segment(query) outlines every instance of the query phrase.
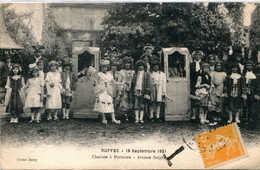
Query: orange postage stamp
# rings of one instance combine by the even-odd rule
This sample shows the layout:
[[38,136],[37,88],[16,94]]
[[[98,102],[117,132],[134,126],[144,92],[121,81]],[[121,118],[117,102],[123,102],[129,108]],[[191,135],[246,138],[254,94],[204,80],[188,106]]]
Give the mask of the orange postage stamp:
[[196,136],[196,142],[197,142],[206,168],[210,168],[237,159],[247,156],[239,130],[236,124],[234,123],[217,129],[216,130],[200,134],[200,135]]

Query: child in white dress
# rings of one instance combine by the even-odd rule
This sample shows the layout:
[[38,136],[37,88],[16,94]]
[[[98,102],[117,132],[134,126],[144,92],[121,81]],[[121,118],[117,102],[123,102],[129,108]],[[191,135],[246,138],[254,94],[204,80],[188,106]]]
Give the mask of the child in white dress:
[[40,116],[40,108],[43,107],[43,91],[44,81],[43,79],[39,77],[39,71],[37,66],[35,66],[30,72],[30,77],[27,81],[26,85],[27,89],[27,93],[25,103],[25,107],[31,109],[31,119],[29,123],[31,123],[35,120],[38,124],[39,123],[41,119]]
[[62,88],[61,81],[61,76],[59,72],[57,70],[58,63],[56,61],[52,61],[48,63],[51,71],[47,73],[45,80],[47,91],[46,109],[49,109],[47,120],[51,120],[52,118],[51,116],[53,112],[54,114],[54,120],[58,121],[58,115],[57,117],[58,111],[62,108],[61,95]]
[[[39,60],[37,63],[37,64],[39,71],[39,76],[43,81],[43,83],[46,77],[46,70],[47,70],[45,61],[43,60]],[[40,111],[40,115],[41,114],[45,113],[46,97],[46,87],[44,82],[43,91],[43,107],[41,107],[39,113]]]
[[162,103],[165,102],[166,94],[166,74],[159,70],[160,66],[160,63],[159,58],[155,57],[154,57],[152,58],[151,59],[151,70],[149,84],[149,89],[151,90],[151,94],[150,114],[150,120],[153,121],[154,121],[154,114],[153,116],[154,110],[156,115],[156,120],[161,121],[160,116],[160,108]]
[[113,79],[113,75],[107,71],[109,64],[109,60],[101,60],[100,64],[101,68],[101,72],[97,73],[96,78],[96,85],[95,92],[97,95],[97,97],[94,108],[93,112],[97,112],[102,114],[102,122],[103,124],[107,124],[107,119],[106,121],[105,113],[109,113],[111,114],[112,122],[119,124],[121,123],[120,120],[116,120],[114,110],[113,97],[112,99],[114,84],[116,84],[115,80]]

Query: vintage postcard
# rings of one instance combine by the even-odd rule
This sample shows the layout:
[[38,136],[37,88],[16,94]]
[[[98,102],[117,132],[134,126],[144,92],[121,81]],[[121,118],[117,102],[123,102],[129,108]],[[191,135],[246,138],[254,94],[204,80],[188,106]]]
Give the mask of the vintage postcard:
[[260,169],[260,107],[260,31],[259,19],[260,13],[260,4],[256,2],[138,2],[57,2],[45,3],[36,1],[23,3],[0,3],[0,89],[1,169],[210,169]]

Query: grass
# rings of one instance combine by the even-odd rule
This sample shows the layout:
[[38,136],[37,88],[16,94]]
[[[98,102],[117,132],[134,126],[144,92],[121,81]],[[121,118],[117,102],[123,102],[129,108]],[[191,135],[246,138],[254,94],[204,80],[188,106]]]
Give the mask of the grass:
[[[107,126],[103,125],[99,119],[79,119],[61,120],[58,122],[51,122],[43,121],[39,124],[35,123],[29,124],[29,119],[21,119],[18,124],[10,124],[8,118],[1,118],[0,126],[1,128],[1,145],[10,144],[19,147],[29,144],[30,145],[40,145],[44,144],[51,145],[59,145],[63,143],[68,143],[80,146],[88,146],[108,144],[112,144],[129,143],[133,142],[137,139],[145,139],[150,138],[159,141],[161,140],[178,143],[182,142],[182,137],[191,142],[195,135],[221,127],[221,125],[214,127],[210,127],[206,125],[195,124],[190,122],[146,122],[142,125],[131,122],[127,122],[117,125],[109,122]],[[245,128],[246,126],[241,125],[240,129],[242,137],[246,145],[259,145],[260,139],[259,127],[254,130]]]

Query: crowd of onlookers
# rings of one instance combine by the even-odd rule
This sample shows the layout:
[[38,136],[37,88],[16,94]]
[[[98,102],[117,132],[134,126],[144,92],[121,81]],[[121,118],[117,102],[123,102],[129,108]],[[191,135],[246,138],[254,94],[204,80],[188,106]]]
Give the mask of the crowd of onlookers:
[[[43,47],[34,47],[35,51],[34,55],[28,64],[28,71],[25,78],[21,73],[22,69],[20,62],[14,62],[10,65],[6,65],[8,72],[5,79],[1,70],[2,81],[0,82],[5,84],[6,91],[4,104],[7,112],[11,113],[11,118],[10,123],[17,123],[19,114],[23,112],[23,107],[31,109],[31,118],[30,123],[35,121],[39,123],[44,112],[47,120],[59,120],[59,112],[61,109],[63,119],[69,119],[70,111],[70,107],[74,94],[78,77],[82,76],[94,75],[95,79],[95,87],[96,101],[93,111],[102,114],[102,123],[107,124],[106,113],[111,114],[112,123],[121,124],[120,120],[116,119],[118,113],[125,115],[126,122],[132,114],[136,123],[144,123],[144,117],[146,114],[150,121],[162,121],[161,109],[165,100],[171,98],[167,95],[166,84],[166,76],[162,69],[162,59],[153,54],[154,46],[148,45],[144,47],[144,54],[135,62],[133,58],[129,56],[103,56],[100,62],[100,69],[98,73],[93,66],[89,66],[87,70],[82,71],[75,74],[72,69],[73,65],[71,59],[67,57],[49,61],[40,54]],[[191,120],[198,120],[202,124],[209,123],[209,125],[215,125],[219,122],[233,123],[231,122],[256,124],[258,116],[260,93],[259,63],[255,63],[251,60],[243,61],[242,55],[238,53],[230,56],[232,59],[228,61],[222,61],[219,56],[212,54],[205,56],[202,50],[196,50],[191,54],[192,60],[190,64],[190,78]],[[172,60],[174,63],[168,63],[174,67],[169,68],[169,77],[185,77],[186,73],[181,61],[178,57]]]

